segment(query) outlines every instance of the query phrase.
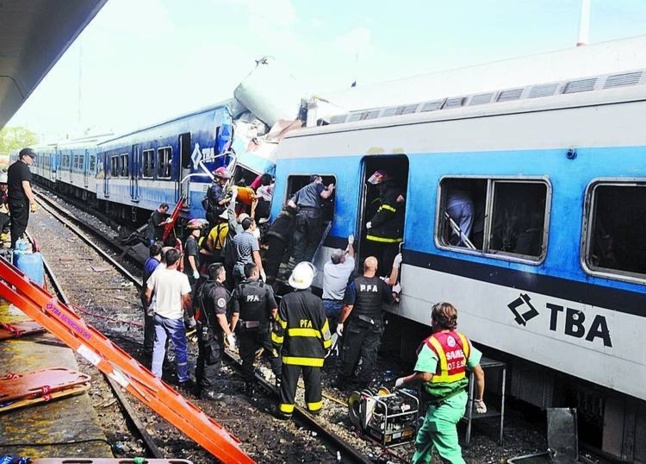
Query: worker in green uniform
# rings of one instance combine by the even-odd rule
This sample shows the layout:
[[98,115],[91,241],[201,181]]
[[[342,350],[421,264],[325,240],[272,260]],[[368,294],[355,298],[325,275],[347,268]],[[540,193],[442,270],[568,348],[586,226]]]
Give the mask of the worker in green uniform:
[[428,408],[424,421],[417,435],[412,463],[431,463],[432,451],[436,449],[442,460],[452,464],[465,464],[458,441],[457,423],[465,414],[468,397],[466,390],[468,385],[467,370],[473,371],[476,383],[474,405],[477,413],[484,414],[487,410],[483,398],[485,383],[484,372],[479,363],[482,356],[481,352],[472,346],[467,337],[456,331],[458,311],[451,303],[441,302],[432,307],[432,334],[421,344],[413,374],[397,379],[395,386],[399,388],[418,382],[423,382],[423,393],[428,399]]

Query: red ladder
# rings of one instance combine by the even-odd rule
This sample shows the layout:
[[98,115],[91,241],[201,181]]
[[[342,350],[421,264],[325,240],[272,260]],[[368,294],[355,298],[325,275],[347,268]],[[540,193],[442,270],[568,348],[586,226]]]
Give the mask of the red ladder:
[[0,258],[0,296],[17,307],[78,353],[121,386],[223,462],[250,463],[255,462],[239,448],[240,440],[230,434],[220,425],[145,368],[71,310],[41,287],[31,281],[19,270],[5,260]]
[[164,225],[162,236],[162,243],[166,240],[172,231],[186,202],[186,197],[181,197],[175,206],[173,211],[170,216],[170,221]]

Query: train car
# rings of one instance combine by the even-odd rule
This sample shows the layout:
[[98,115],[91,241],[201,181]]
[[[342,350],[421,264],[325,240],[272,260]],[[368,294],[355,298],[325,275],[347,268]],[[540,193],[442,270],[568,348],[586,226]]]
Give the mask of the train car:
[[174,204],[183,196],[187,201],[184,217],[203,217],[204,213],[200,201],[204,196],[211,180],[208,173],[218,166],[225,165],[230,161],[228,148],[231,142],[231,118],[226,104],[219,104],[97,144],[98,158],[96,197],[106,211],[124,219],[131,218],[139,222],[162,203]]
[[51,174],[56,183],[56,191],[85,200],[94,201],[96,197],[96,179],[98,171],[97,156],[97,150],[94,141],[83,141],[82,143],[78,143],[62,145],[58,145],[56,151],[57,159],[60,159],[60,166],[51,170]]
[[[641,128],[642,115],[646,114],[646,70],[531,85],[510,90],[490,92],[486,103],[482,94],[459,96],[398,107],[365,110],[338,118],[342,123],[300,130],[287,135],[277,151],[273,214],[314,172],[337,185],[334,202],[324,214],[332,223],[329,236],[315,259],[320,270],[334,248],[343,248],[349,233],[359,237],[359,257],[365,258],[365,238],[371,200],[376,196],[367,180],[376,169],[388,171],[406,192],[401,302],[391,308],[385,341],[396,342],[402,354],[411,354],[428,329],[430,309],[435,302],[450,301],[460,309],[460,328],[489,352],[510,362],[512,395],[538,406],[576,406],[594,445],[613,456],[638,462],[646,461],[646,443],[643,432],[646,421],[646,351],[639,335],[646,329],[646,249],[644,245],[646,208],[646,134]],[[453,229],[447,221],[447,198],[454,189],[468,190],[474,204],[474,224],[471,247],[450,240]]]

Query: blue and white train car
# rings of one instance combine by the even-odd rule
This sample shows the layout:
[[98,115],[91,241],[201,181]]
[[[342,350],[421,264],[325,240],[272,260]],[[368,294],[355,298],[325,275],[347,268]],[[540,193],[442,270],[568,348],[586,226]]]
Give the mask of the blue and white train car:
[[162,203],[173,205],[183,196],[187,199],[185,217],[203,217],[204,212],[200,203],[211,180],[205,170],[211,171],[229,161],[228,152],[231,142],[231,118],[226,104],[219,104],[180,117],[103,142],[98,145],[98,168],[96,187],[96,198],[112,213],[116,213],[124,218],[134,217],[140,212],[148,214]]
[[[359,237],[359,255],[363,258],[367,203],[375,196],[366,180],[377,169],[387,169],[406,191],[401,302],[392,308],[386,339],[397,340],[403,353],[412,353],[428,329],[431,305],[440,301],[450,301],[460,310],[460,329],[492,353],[510,362],[512,395],[540,406],[576,406],[590,430],[593,444],[613,456],[638,462],[646,462],[646,345],[641,338],[646,328],[646,132],[642,128],[646,107],[646,70],[520,87],[514,89],[428,101],[417,104],[358,112],[335,119],[342,122],[288,133],[276,152],[276,181],[272,215],[314,172],[337,185],[333,207],[327,214],[332,223],[331,232],[315,262],[320,270],[334,248],[344,248],[349,233]],[[472,248],[450,245],[450,228],[445,219],[447,192],[453,188],[468,189],[476,209]]]

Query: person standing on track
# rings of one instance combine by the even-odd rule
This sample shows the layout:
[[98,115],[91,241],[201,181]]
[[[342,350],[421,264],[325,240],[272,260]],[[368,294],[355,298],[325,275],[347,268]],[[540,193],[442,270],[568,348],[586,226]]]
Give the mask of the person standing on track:
[[281,364],[278,352],[273,346],[270,328],[271,321],[275,320],[277,316],[277,304],[271,286],[259,280],[260,275],[258,268],[255,264],[246,264],[244,268],[246,279],[237,286],[232,297],[232,308],[231,329],[236,331],[239,351],[242,362],[242,372],[245,383],[245,393],[252,398],[255,388],[254,359],[258,350],[262,350],[262,354],[269,358],[271,367],[276,379],[280,379],[281,371]]
[[151,304],[151,297],[154,291],[156,298],[154,321],[155,333],[151,371],[157,378],[161,378],[167,338],[171,340],[175,348],[177,369],[177,376],[180,387],[187,389],[193,387],[188,370],[187,347],[187,339],[184,323],[183,312],[191,307],[190,295],[191,289],[187,276],[176,269],[181,256],[178,250],[171,248],[165,253],[166,268],[156,270],[150,277],[146,285],[146,303]]
[[28,167],[33,164],[36,153],[30,148],[23,148],[19,153],[19,159],[10,166],[7,171],[8,195],[8,202],[11,219],[10,229],[11,235],[11,249],[15,249],[16,241],[21,238],[27,229],[30,211],[35,213],[37,206],[31,186],[32,175]]
[[289,279],[289,285],[296,290],[282,297],[278,312],[278,323],[284,331],[284,341],[277,337],[277,341],[282,343],[282,372],[279,393],[279,404],[276,416],[280,419],[290,419],[295,406],[295,396],[298,379],[302,371],[305,385],[305,400],[307,410],[313,414],[318,414],[322,407],[321,369],[324,363],[326,350],[331,347],[331,335],[321,299],[312,293],[310,289],[315,273],[315,267],[310,262],[303,262],[296,265]]
[[431,463],[433,449],[437,449],[442,461],[457,464],[465,463],[458,441],[457,423],[464,416],[468,399],[466,389],[468,385],[467,370],[473,371],[476,383],[474,405],[477,413],[484,414],[487,410],[483,397],[485,386],[484,372],[479,363],[482,356],[481,352],[472,346],[467,337],[457,331],[458,310],[450,303],[442,302],[434,305],[431,314],[432,334],[423,342],[418,351],[418,357],[413,374],[396,380],[395,388],[401,388],[414,383],[423,382],[423,397],[428,397],[428,408],[424,421],[417,435],[412,463]]

